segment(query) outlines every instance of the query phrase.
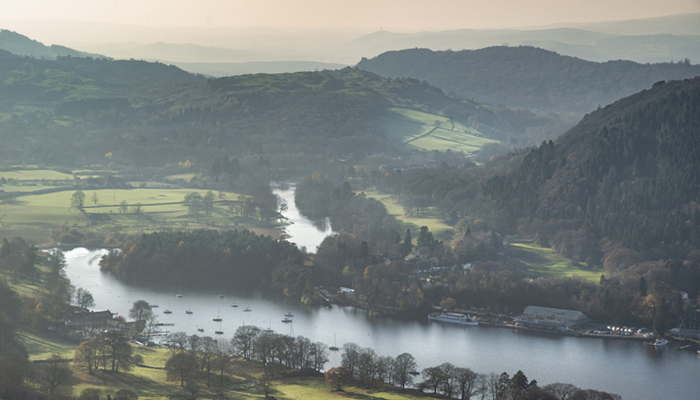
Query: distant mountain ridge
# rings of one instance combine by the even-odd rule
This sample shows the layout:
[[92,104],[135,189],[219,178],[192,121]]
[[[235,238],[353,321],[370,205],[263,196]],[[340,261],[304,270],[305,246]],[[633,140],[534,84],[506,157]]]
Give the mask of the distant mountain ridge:
[[533,46],[557,52],[561,54],[601,62],[624,59],[644,63],[657,63],[683,60],[687,58],[696,63],[700,61],[700,14],[683,14],[668,17],[589,24],[563,24],[558,26],[534,28],[481,30],[471,29],[409,33],[397,33],[386,31],[377,31],[356,39],[345,46],[347,51],[367,57],[374,57],[385,52],[417,48],[427,48],[435,51],[477,49],[494,46]]
[[83,57],[106,58],[102,55],[83,52],[72,49],[64,46],[56,45],[47,46],[37,41],[15,32],[8,30],[0,29],[0,49],[5,50],[17,55],[26,56],[43,59],[55,59],[58,57]]
[[410,77],[423,80],[446,91],[482,102],[543,111],[559,111],[588,112],[651,86],[655,82],[663,80],[674,80],[700,76],[700,66],[687,63],[640,64],[630,61],[610,61],[603,63],[592,62],[533,47],[512,47],[498,46],[478,50],[448,51],[433,51],[425,49],[416,49],[388,52],[372,59],[364,59],[355,67],[388,77]]

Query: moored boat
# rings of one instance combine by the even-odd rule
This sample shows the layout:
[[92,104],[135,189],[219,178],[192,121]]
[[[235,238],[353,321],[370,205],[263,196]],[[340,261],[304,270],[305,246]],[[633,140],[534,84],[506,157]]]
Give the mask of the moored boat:
[[659,338],[660,339],[656,339],[656,341],[652,344],[655,346],[663,346],[668,344],[668,341],[667,341],[663,339]]
[[468,325],[473,326],[478,325],[478,322],[469,315],[457,313],[441,312],[443,313],[436,313],[428,315],[428,319],[432,321],[444,322],[463,325]]

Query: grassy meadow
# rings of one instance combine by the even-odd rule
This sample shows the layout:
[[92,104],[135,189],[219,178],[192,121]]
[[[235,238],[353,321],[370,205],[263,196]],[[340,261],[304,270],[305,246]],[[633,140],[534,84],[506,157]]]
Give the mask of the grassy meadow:
[[598,281],[605,270],[601,268],[591,267],[584,263],[577,263],[553,252],[552,248],[544,248],[532,243],[510,243],[509,255],[527,265],[529,273],[534,277],[545,277],[549,278],[564,277],[575,277],[586,280],[594,281]]
[[413,237],[417,237],[420,227],[427,226],[436,240],[451,241],[454,235],[454,228],[444,223],[442,219],[432,216],[430,208],[426,213],[419,217],[415,216],[408,216],[404,214],[404,210],[402,206],[388,194],[382,194],[374,190],[370,191],[362,191],[366,196],[380,201],[387,209],[388,213],[396,218],[403,223],[405,229],[410,227]]
[[[188,393],[179,385],[179,381],[168,381],[164,367],[171,354],[170,349],[160,348],[150,348],[131,344],[135,355],[140,355],[144,362],[127,372],[98,371],[92,375],[76,371],[73,381],[73,394],[77,396],[87,388],[116,391],[120,389],[128,389],[137,393],[141,399],[163,400],[184,396]],[[435,397],[412,389],[403,391],[391,385],[381,384],[372,389],[368,389],[349,385],[339,392],[330,392],[322,376],[283,376],[273,381],[271,395],[279,399],[317,400],[326,399],[409,400]],[[224,373],[224,393],[228,399],[263,399],[264,395],[259,380],[262,375],[262,367],[260,363],[239,359]],[[58,354],[63,358],[72,359],[77,345],[56,338],[22,332],[21,339],[30,354],[30,360],[45,360],[53,354]],[[205,376],[199,381],[197,398],[210,399],[215,398],[219,389],[219,371],[212,371],[210,384],[208,388]]]
[[[147,182],[143,186],[130,189],[81,189],[86,196],[83,213],[71,207],[71,198],[76,190],[72,189],[40,194],[31,194],[39,190],[60,187],[49,183],[69,178],[70,186],[74,184],[72,175],[44,169],[1,171],[0,176],[15,180],[11,184],[0,186],[5,192],[20,191],[27,194],[0,202],[0,231],[3,237],[10,237],[20,236],[38,243],[48,242],[52,228],[61,226],[82,227],[97,233],[116,231],[135,233],[166,229],[201,228],[254,228],[265,234],[278,234],[275,230],[257,220],[239,217],[231,213],[226,202],[215,202],[211,215],[207,216],[202,214],[199,219],[188,214],[187,206],[180,204],[188,193],[197,192],[204,196],[208,190],[188,189],[166,186],[161,183]],[[237,200],[240,194],[229,192],[225,194],[227,200]],[[141,202],[141,214],[135,213],[132,206]],[[124,213],[119,204],[124,201],[131,207]],[[187,179],[190,174],[185,174],[177,177]],[[136,186],[141,186],[141,182],[132,182]],[[97,195],[97,202],[93,202],[93,195]],[[48,185],[41,185],[44,179]]]
[[417,149],[446,151],[447,149],[469,153],[476,150],[489,143],[498,143],[498,141],[486,138],[478,131],[454,121],[444,116],[407,108],[393,108],[394,118],[385,118],[384,125],[390,137],[400,141],[406,145]]

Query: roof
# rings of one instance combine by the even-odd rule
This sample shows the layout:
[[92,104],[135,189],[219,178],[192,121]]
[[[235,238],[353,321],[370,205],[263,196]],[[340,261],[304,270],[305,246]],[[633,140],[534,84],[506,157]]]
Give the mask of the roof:
[[551,319],[574,320],[582,320],[587,318],[585,314],[580,311],[551,308],[542,307],[534,306],[528,306],[523,314],[527,316],[532,316],[542,318]]

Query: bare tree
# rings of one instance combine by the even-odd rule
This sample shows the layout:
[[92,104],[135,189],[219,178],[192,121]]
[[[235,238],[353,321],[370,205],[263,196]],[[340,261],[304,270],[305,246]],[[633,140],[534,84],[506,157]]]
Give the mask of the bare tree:
[[248,359],[252,358],[253,352],[253,346],[256,336],[260,333],[260,329],[254,326],[240,326],[236,331],[233,338],[231,339],[231,343],[233,347],[243,358]]
[[394,383],[398,385],[403,389],[405,389],[406,385],[413,385],[413,380],[411,372],[415,371],[417,365],[415,359],[411,354],[407,353],[403,353],[396,357],[394,365]]
[[57,354],[52,354],[42,365],[39,375],[41,385],[47,393],[50,399],[58,398],[63,393],[73,391],[69,383],[73,375],[70,365],[70,361],[63,359]]
[[171,356],[166,363],[165,367],[168,380],[180,380],[180,385],[185,386],[186,381],[189,387],[190,386],[199,369],[199,365],[195,357],[191,354],[185,352],[181,352]]
[[349,371],[350,377],[351,379],[355,376],[356,372],[359,355],[360,346],[353,342],[349,342],[344,344],[343,348],[342,361],[342,366]]
[[207,381],[207,387],[210,387],[210,382],[211,372],[214,367],[215,363],[215,358],[217,347],[217,341],[209,337],[205,337],[200,339],[199,351],[201,362],[201,370],[206,373]]
[[461,400],[468,400],[477,395],[481,389],[479,383],[479,375],[470,369],[468,368],[461,368],[459,367],[454,369],[454,376],[460,396]]
[[580,389],[573,384],[565,383],[560,383],[555,383],[549,384],[543,387],[543,390],[547,391],[554,395],[560,400],[568,400]]
[[219,371],[220,375],[220,387],[223,387],[224,383],[224,373],[228,367],[232,364],[233,361],[235,348],[230,342],[221,340],[223,341],[218,341],[216,346],[214,350],[214,367]]
[[183,352],[186,350],[189,340],[189,336],[184,332],[176,332],[168,335],[168,345],[172,353]]

